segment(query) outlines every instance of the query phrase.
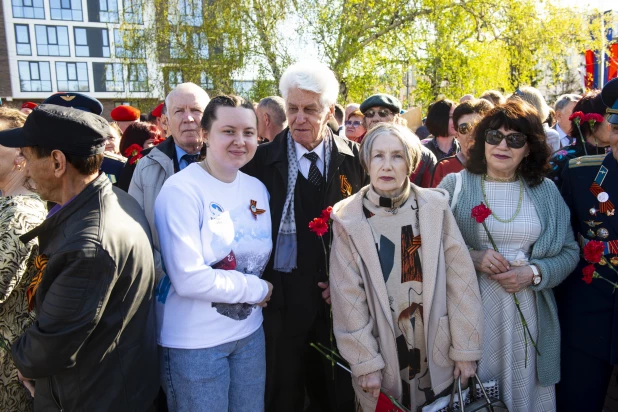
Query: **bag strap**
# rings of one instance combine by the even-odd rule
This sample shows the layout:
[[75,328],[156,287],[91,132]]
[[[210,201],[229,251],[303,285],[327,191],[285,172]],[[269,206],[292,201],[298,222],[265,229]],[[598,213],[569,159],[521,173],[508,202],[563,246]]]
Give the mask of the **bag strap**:
[[460,173],[456,173],[455,175],[456,183],[455,188],[451,202],[450,207],[451,211],[454,211],[458,201],[458,198],[460,194],[462,187],[462,177]]

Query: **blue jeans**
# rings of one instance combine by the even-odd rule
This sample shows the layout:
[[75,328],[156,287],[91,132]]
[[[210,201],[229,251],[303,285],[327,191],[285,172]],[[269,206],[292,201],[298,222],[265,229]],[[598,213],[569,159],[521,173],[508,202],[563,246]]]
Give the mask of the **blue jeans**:
[[257,331],[243,339],[204,349],[179,349],[160,347],[161,383],[167,398],[169,412],[231,412],[246,411],[257,412],[264,411],[264,397],[266,370],[264,333],[261,326]]

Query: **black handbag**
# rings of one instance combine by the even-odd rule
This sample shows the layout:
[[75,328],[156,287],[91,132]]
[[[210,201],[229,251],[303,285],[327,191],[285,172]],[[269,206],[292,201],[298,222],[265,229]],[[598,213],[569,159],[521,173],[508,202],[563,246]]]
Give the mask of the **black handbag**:
[[453,404],[456,389],[460,399],[463,399],[461,384],[461,378],[458,378],[457,381],[453,385],[448,411],[451,412],[508,412],[508,409],[504,403],[497,398],[488,396],[488,395],[482,383],[475,373],[474,378],[470,378],[470,387],[474,389],[475,379],[482,394],[482,397],[477,396],[477,390],[469,390],[471,402],[465,405],[461,402],[456,410]]

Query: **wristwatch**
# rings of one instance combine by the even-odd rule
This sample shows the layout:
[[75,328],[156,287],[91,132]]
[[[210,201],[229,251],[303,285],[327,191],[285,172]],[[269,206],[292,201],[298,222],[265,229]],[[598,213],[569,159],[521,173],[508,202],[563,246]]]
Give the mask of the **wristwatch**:
[[538,269],[535,265],[530,265],[530,269],[531,268],[533,272],[532,285],[536,286],[540,284],[542,280],[542,277]]

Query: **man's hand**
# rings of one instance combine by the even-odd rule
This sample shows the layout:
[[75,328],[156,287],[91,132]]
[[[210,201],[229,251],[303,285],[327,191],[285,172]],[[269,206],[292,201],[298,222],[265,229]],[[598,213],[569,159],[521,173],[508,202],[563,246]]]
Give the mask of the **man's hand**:
[[329,283],[328,281],[326,282],[319,282],[318,285],[320,288],[324,289],[322,292],[322,297],[325,301],[326,303],[330,305],[331,304],[330,291]]
[[257,306],[264,307],[268,306],[267,305],[267,303],[270,299],[272,294],[273,286],[270,282],[266,281],[265,281],[268,286],[268,292],[266,296],[263,301],[257,304]]
[[530,266],[519,266],[521,267],[516,267],[504,273],[491,275],[489,278],[498,282],[504,289],[508,293],[516,293],[522,290],[532,284],[533,272]]
[[33,399],[35,395],[35,391],[34,380],[30,379],[24,377],[18,369],[18,378],[23,384],[30,393]]

